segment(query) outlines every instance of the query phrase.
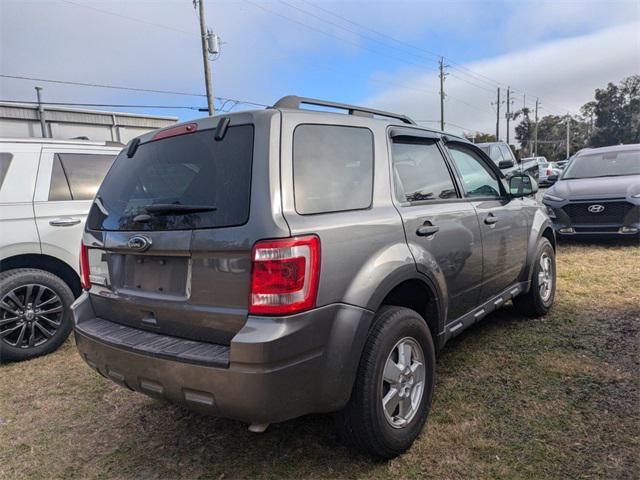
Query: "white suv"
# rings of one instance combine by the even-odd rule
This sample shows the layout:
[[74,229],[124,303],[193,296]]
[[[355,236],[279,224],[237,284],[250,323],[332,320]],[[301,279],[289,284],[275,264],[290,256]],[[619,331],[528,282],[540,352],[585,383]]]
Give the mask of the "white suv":
[[76,140],[24,139],[0,139],[0,362],[22,360],[51,352],[62,344],[71,330],[72,322],[69,306],[81,292],[78,257],[84,222],[95,194],[104,176],[122,147],[120,144]]

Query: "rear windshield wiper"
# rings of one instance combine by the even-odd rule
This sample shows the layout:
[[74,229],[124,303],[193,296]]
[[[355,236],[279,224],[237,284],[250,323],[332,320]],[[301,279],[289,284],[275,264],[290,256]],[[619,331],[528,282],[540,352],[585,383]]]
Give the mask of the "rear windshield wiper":
[[194,213],[209,212],[217,210],[217,207],[213,206],[197,205],[167,204],[154,204],[143,207],[145,211],[151,214],[155,214],[162,215],[166,214],[171,215],[184,215]]
[[151,215],[185,215],[197,213],[216,211],[217,207],[213,206],[195,205],[167,204],[151,204],[142,208],[148,213],[136,215],[133,219],[134,222],[143,223],[147,222],[151,219]]

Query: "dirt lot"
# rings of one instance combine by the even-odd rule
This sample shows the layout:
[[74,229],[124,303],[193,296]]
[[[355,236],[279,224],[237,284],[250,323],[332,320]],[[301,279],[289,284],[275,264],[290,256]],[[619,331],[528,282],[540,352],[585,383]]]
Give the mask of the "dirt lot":
[[119,388],[91,371],[78,357],[70,340],[56,354],[28,362],[0,367],[0,478],[228,478],[245,477],[502,478],[636,478],[640,467],[640,247],[636,245],[564,244],[560,246],[558,257],[559,282],[556,306],[548,317],[529,321],[517,316],[508,306],[449,343],[438,360],[438,382],[431,415],[422,436],[408,453],[390,463],[375,462],[340,445],[334,435],[329,415],[312,416],[270,427],[264,435],[251,434],[238,422],[203,417]]

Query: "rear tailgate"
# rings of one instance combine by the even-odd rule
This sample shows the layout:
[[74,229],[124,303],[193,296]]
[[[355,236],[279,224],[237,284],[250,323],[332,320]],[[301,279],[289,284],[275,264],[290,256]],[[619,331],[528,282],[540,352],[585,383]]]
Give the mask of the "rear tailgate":
[[[107,176],[91,210],[84,238],[89,257],[92,301],[97,316],[124,325],[168,335],[214,343],[227,344],[246,322],[250,285],[252,245],[260,238],[289,235],[277,222],[268,223],[274,216],[268,210],[271,191],[257,182],[268,185],[277,172],[269,172],[265,149],[257,162],[254,154],[256,141],[269,145],[268,132],[254,137],[256,125],[240,123],[245,114],[237,121],[233,122],[221,141],[214,140],[215,129],[198,125],[195,132],[141,143],[132,158],[122,153]],[[197,211],[185,213],[170,210],[172,205],[195,206]],[[170,205],[158,215],[148,205]],[[249,210],[259,218],[251,221]],[[203,123],[211,123],[215,119],[206,119]]]

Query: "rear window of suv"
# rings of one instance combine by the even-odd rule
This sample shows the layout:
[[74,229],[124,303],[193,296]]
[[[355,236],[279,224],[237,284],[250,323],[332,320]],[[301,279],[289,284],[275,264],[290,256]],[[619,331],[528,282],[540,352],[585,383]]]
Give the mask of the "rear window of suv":
[[[97,194],[88,219],[89,228],[101,230],[177,230],[237,226],[246,223],[249,217],[252,161],[254,130],[252,124],[229,127],[222,141],[214,141],[215,130],[209,129],[140,144],[133,157],[129,158],[125,149],[119,155]],[[199,211],[190,213],[148,212],[145,207],[158,204],[167,205],[196,206],[208,211]]]
[[295,208],[299,214],[313,214],[370,208],[372,199],[373,183],[373,134],[369,129],[360,127],[303,124],[296,127],[293,140],[293,161]]

